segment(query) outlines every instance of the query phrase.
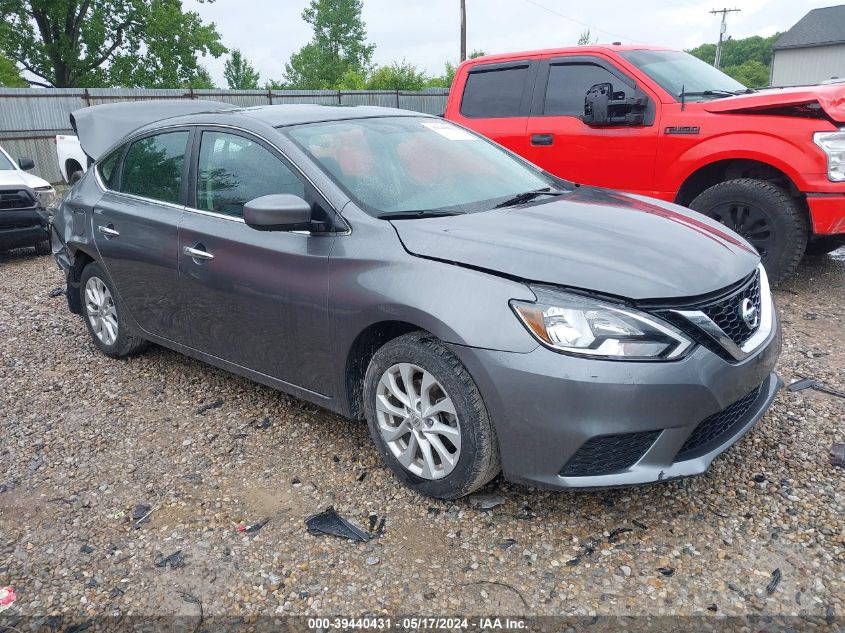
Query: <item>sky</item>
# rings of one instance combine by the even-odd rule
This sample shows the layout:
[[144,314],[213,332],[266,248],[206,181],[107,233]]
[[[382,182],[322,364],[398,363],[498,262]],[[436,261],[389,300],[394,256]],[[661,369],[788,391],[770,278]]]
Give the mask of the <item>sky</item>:
[[[765,36],[788,29],[811,9],[836,4],[830,0],[736,0],[731,4],[694,0],[672,2],[667,0],[604,0],[597,2],[566,0],[467,0],[467,48],[493,53],[575,45],[581,32],[588,28],[601,44],[615,41],[649,43],[676,48],[689,48],[718,39],[720,17],[709,14],[710,9],[739,8],[741,12],[728,14],[727,34],[736,38],[758,35]],[[374,61],[380,65],[404,59],[433,74],[442,74],[445,62],[459,58],[459,0],[363,0],[363,14],[369,42],[376,45]],[[226,47],[240,49],[261,74],[261,82],[282,78],[285,61],[311,38],[310,26],[300,18],[308,0],[216,0],[212,3],[184,0],[184,6],[199,13],[206,22],[215,22]],[[225,87],[223,72],[224,58],[203,60],[218,85]]]

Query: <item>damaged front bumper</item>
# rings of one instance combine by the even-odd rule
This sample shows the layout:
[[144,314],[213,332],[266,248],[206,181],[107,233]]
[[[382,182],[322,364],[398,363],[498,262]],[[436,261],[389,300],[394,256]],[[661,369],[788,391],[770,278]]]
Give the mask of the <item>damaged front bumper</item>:
[[702,346],[681,361],[660,363],[634,363],[585,359],[559,354],[542,347],[523,354],[449,346],[476,380],[496,430],[505,477],[513,481],[547,488],[604,487],[646,483],[696,475],[706,471],[712,460],[742,437],[765,414],[783,383],[773,372],[781,347],[780,325],[775,323],[770,336],[751,356],[741,362],[729,363]]
[[31,246],[46,239],[48,227],[49,216],[42,210],[36,208],[24,209],[4,210],[0,211],[0,249],[4,250],[22,247]]

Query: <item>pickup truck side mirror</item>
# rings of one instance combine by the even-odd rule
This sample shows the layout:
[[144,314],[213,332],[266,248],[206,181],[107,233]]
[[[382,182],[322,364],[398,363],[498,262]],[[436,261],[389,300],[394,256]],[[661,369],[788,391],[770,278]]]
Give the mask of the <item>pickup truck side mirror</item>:
[[33,159],[25,157],[19,157],[18,164],[21,170],[27,171],[33,169],[35,166]]
[[602,83],[591,86],[585,97],[584,113],[582,120],[585,124],[596,127],[613,126],[634,126],[643,124],[648,103],[648,96],[635,89],[633,97],[626,97],[625,91],[614,91],[612,83]]
[[311,206],[304,200],[298,196],[289,194],[272,194],[253,199],[245,204],[243,208],[243,218],[246,224],[254,229],[268,231],[276,231],[295,230],[299,228],[304,228],[312,221],[312,213]]

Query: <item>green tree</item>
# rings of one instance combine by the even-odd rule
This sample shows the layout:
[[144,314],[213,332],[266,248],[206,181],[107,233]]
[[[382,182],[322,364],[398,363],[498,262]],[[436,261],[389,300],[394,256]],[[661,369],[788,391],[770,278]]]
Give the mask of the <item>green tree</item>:
[[155,87],[175,87],[194,80],[199,70],[198,55],[218,56],[226,52],[214,24],[204,24],[196,12],[183,10],[181,0],[0,0],[0,50],[38,78],[29,82],[36,85],[61,87],[117,85]]
[[28,82],[22,77],[18,68],[14,62],[0,53],[0,86],[5,87],[29,87]]
[[[457,66],[451,62],[447,61],[444,68],[444,74],[442,75],[431,77],[426,82],[425,87],[433,87],[450,88],[454,78],[457,68]],[[468,59],[473,59],[487,55],[485,51],[476,49],[469,54]]]
[[300,89],[332,89],[339,85],[345,74],[350,70],[363,74],[368,71],[375,46],[366,42],[365,25],[361,16],[363,0],[311,0],[309,6],[303,11],[302,18],[313,27],[313,39],[291,57],[286,66],[286,83],[288,87]]
[[402,62],[394,62],[389,65],[379,67],[371,73],[366,82],[366,88],[370,90],[420,90],[425,87],[428,79],[425,73],[412,64],[403,59]]
[[259,88],[260,75],[254,68],[248,60],[243,57],[240,49],[233,49],[230,54],[230,58],[226,61],[224,69],[224,76],[230,89],[245,90]]
[[[769,37],[765,38],[759,36],[737,39],[730,39],[723,41],[720,64],[722,70],[745,85],[756,87],[768,85],[773,52],[772,46],[782,33],[777,33]],[[716,48],[715,44],[706,43],[686,51],[712,65],[715,60]]]
[[588,28],[580,34],[577,44],[578,46],[582,46],[589,45],[593,43],[591,35],[591,30]]
[[182,87],[186,88],[201,89],[212,89],[216,88],[214,81],[207,69],[200,65],[195,72],[193,77],[182,83]]
[[469,59],[473,59],[485,56],[488,54],[486,52],[480,49],[474,49],[469,53],[468,58]]

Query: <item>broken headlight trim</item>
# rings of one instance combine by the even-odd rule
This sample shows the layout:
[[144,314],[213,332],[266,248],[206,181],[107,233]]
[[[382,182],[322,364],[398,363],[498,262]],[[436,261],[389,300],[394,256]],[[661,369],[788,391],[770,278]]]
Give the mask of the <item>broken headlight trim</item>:
[[821,148],[825,153],[827,157],[827,169],[829,181],[840,182],[845,181],[845,130],[840,130],[835,132],[816,132],[813,137],[815,144]]
[[672,361],[682,358],[695,344],[683,334],[671,325],[652,316],[624,306],[544,287],[532,286],[537,302],[511,300],[511,307],[530,333],[543,345],[555,351],[580,356],[618,360]]

